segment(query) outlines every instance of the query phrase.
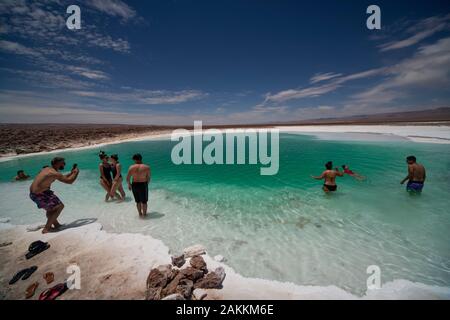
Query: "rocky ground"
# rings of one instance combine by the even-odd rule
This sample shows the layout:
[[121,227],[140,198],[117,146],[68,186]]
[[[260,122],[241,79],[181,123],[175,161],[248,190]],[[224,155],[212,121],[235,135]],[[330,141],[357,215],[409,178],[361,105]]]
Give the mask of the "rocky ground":
[[[404,280],[397,280],[383,284],[381,289],[368,291],[363,297],[356,296],[338,287],[305,286],[268,280],[243,277],[221,261],[223,257],[218,256],[211,258],[204,247],[197,245],[185,249],[181,255],[171,256],[168,248],[161,241],[145,235],[137,234],[117,234],[105,232],[95,219],[84,219],[75,221],[66,225],[66,229],[57,233],[42,235],[39,229],[28,226],[15,226],[8,224],[8,220],[0,221],[0,300],[25,299],[25,291],[32,283],[38,283],[38,288],[30,298],[34,300],[46,289],[68,280],[72,266],[77,266],[80,271],[80,288],[65,291],[58,299],[190,299],[202,300],[231,299],[243,300],[252,299],[450,299],[450,288],[431,286]],[[38,239],[51,245],[47,250],[28,260],[25,257],[29,244]],[[11,285],[7,284],[18,271],[35,265],[38,269],[28,278]],[[48,285],[44,276],[50,272],[54,274],[54,281]]]
[[30,153],[42,152],[73,147],[79,147],[128,139],[154,134],[169,132],[169,127],[149,126],[117,125],[106,125],[42,124],[0,124],[0,156],[9,156]]

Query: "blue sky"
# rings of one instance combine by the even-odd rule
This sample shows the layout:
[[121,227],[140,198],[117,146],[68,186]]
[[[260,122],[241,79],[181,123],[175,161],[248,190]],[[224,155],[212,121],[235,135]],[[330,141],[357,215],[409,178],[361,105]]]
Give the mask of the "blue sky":
[[[268,1],[247,0],[235,1],[139,1],[103,0],[81,1],[49,0],[30,1],[20,0],[1,0],[0,5],[0,122],[136,123],[143,124],[190,124],[197,119],[211,124],[271,122],[413,110],[450,106],[450,8],[447,1]],[[366,9],[372,3],[381,7],[382,30],[366,29]],[[65,24],[67,7],[72,3],[81,7],[81,30],[68,30]]]

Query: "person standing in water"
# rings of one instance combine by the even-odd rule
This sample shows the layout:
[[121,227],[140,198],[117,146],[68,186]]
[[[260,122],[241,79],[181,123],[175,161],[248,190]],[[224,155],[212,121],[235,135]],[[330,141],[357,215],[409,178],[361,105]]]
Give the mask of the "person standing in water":
[[426,177],[426,171],[423,165],[416,162],[416,156],[409,156],[405,159],[408,165],[408,175],[400,183],[403,184],[408,181],[406,189],[408,192],[417,193],[421,193],[423,188]]
[[51,167],[48,167],[41,170],[34,180],[30,187],[30,197],[33,202],[35,202],[38,208],[46,210],[47,222],[42,231],[43,234],[47,233],[51,231],[56,231],[61,225],[57,219],[64,208],[64,204],[60,200],[50,189],[53,182],[57,180],[67,184],[71,184],[75,182],[79,173],[79,170],[75,164],[72,169],[72,171],[68,174],[64,175],[58,171],[64,170],[65,164],[65,158],[55,157],[51,162]]
[[105,192],[106,190],[105,201],[109,200],[111,196],[110,194],[112,185],[111,166],[109,162],[109,158],[107,155],[104,151],[100,151],[99,156],[101,163],[99,164],[100,178],[100,185],[104,188]]
[[135,154],[132,158],[135,163],[129,167],[129,168],[126,180],[128,185],[129,190],[131,190],[135,199],[136,204],[138,213],[140,217],[145,217],[147,213],[148,191],[148,185],[150,181],[151,177],[151,172],[149,166],[142,163],[142,156],[139,154]]
[[343,173],[339,171],[339,169],[338,168],[332,169],[333,165],[331,161],[330,161],[325,164],[326,170],[319,176],[310,176],[314,179],[319,180],[325,180],[323,187],[323,191],[326,193],[333,192],[337,190],[336,179],[337,176],[342,177]]
[[111,165],[112,179],[113,177],[112,184],[110,193],[110,197],[114,197],[118,191],[120,195],[119,201],[121,202],[125,200],[125,195],[126,195],[122,185],[123,177],[122,179],[121,170],[122,168],[117,154],[115,154],[110,156],[111,161]]

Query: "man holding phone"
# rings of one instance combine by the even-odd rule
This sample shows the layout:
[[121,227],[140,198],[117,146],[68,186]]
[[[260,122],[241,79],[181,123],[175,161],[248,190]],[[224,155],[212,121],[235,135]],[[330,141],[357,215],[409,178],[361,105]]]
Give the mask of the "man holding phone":
[[38,208],[46,210],[47,222],[42,232],[44,234],[58,229],[62,225],[56,220],[59,216],[64,208],[64,204],[60,200],[50,189],[52,183],[56,180],[68,184],[72,184],[77,178],[79,171],[75,163],[70,173],[65,175],[59,172],[60,171],[64,170],[65,164],[65,159],[60,157],[55,157],[51,162],[51,167],[46,167],[41,170],[34,180],[30,187],[30,198],[36,203]]

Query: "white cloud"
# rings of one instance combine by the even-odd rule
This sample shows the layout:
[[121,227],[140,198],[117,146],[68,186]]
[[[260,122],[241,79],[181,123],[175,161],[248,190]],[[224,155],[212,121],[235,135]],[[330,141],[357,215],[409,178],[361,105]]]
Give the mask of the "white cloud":
[[396,64],[387,69],[388,77],[381,83],[367,90],[352,96],[357,102],[369,105],[386,103],[407,96],[407,92],[414,93],[414,90],[422,89],[441,90],[446,88],[447,92],[450,85],[450,37],[439,40],[433,44],[420,47],[417,51],[415,55]]
[[411,27],[406,30],[407,34],[412,34],[405,39],[397,41],[392,41],[378,46],[382,52],[400,49],[408,47],[414,45],[427,38],[441,31],[450,29],[450,14],[444,16],[437,16],[428,18],[420,21],[416,23]]
[[86,39],[86,44],[90,46],[98,47],[107,49],[111,49],[118,52],[123,53],[130,53],[130,45],[128,41],[120,38],[114,39],[108,35],[102,35],[96,32],[89,32],[84,35]]
[[87,4],[109,15],[117,16],[126,20],[130,19],[136,16],[136,11],[132,8],[122,1],[118,0],[91,0],[86,2]]
[[36,87],[45,88],[78,90],[91,88],[95,85],[90,82],[78,80],[72,78],[66,75],[55,73],[57,72],[52,72],[36,70],[20,70],[16,69],[2,68],[0,70],[18,76],[22,79]]
[[81,67],[69,66],[68,69],[72,71],[74,73],[81,76],[94,80],[102,80],[109,79],[109,77],[105,72],[98,70],[94,70],[87,68]]
[[31,56],[40,56],[40,53],[30,48],[26,47],[19,43],[5,40],[0,40],[0,50],[7,53],[22,55]]
[[319,110],[326,111],[335,110],[335,107],[333,106],[321,105],[316,108]]
[[[276,103],[285,102],[289,100],[295,100],[305,98],[317,97],[334,91],[340,87],[345,83],[349,81],[361,79],[379,75],[387,71],[385,68],[378,68],[376,69],[372,69],[344,76],[340,75],[332,74],[333,76],[330,81],[324,84],[320,85],[314,85],[309,87],[296,89],[292,89],[284,90],[274,94],[268,93],[265,98],[264,104],[269,103]],[[325,81],[324,79],[319,81]]]
[[208,94],[198,90],[183,90],[179,91],[157,90],[148,90],[133,89],[129,90],[125,90],[121,92],[88,91],[74,91],[73,93],[81,97],[101,99],[104,100],[118,102],[125,102],[138,104],[151,105],[177,104],[200,99],[205,97]]
[[[59,48],[63,46],[73,46],[72,49],[83,46],[98,47],[112,50],[122,53],[130,53],[130,45],[128,41],[120,38],[114,39],[109,35],[100,33],[94,25],[83,24],[81,31],[68,34],[65,22],[65,12],[66,6],[62,3],[58,1],[18,1],[2,0],[0,3],[0,25],[5,26],[1,28],[1,34],[9,36],[17,36],[28,40],[32,39],[35,42],[39,41],[41,46],[45,45],[50,48]],[[109,2],[117,16],[120,11],[120,1],[105,1],[105,8]],[[130,16],[130,12],[124,10],[122,18],[126,16]]]
[[290,89],[286,90],[273,94],[267,93],[264,103],[270,102],[277,103],[284,102],[289,100],[305,98],[310,97],[317,97],[335,90],[340,86],[338,83],[332,82],[334,83],[329,83],[324,85],[316,86],[309,87],[301,89]]
[[313,84],[319,82],[329,80],[340,76],[343,74],[337,73],[330,72],[326,73],[318,73],[311,77],[310,82]]

